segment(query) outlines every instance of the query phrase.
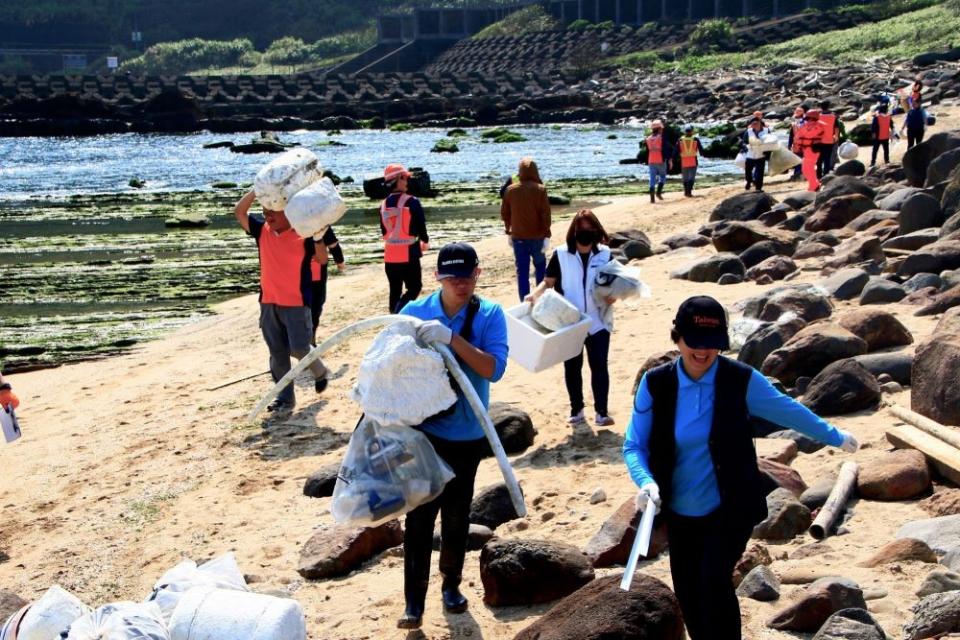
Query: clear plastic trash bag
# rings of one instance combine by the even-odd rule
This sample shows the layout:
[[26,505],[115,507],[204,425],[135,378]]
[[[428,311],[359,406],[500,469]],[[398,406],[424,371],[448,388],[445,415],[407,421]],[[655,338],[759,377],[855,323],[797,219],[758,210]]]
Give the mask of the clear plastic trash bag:
[[454,476],[453,471],[436,453],[426,436],[413,428],[404,426],[382,426],[368,417],[363,417],[353,434],[339,471],[332,498],[331,510],[336,522],[367,526],[375,526],[400,516],[440,495],[444,487]]
[[59,636],[64,640],[169,640],[170,636],[165,622],[158,606],[154,603],[117,602],[104,605],[73,622],[67,631]]

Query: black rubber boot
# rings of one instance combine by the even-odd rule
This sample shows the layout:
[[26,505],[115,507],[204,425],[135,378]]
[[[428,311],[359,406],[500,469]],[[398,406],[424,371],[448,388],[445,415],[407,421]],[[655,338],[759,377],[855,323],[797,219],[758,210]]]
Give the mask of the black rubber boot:
[[404,592],[406,605],[404,613],[397,622],[397,627],[401,629],[419,629],[422,625],[422,619],[425,607],[425,600],[428,584],[426,581],[418,580],[409,580],[405,578]]
[[655,195],[655,191],[652,187],[649,191],[650,200],[651,204],[656,202]]
[[468,606],[468,599],[459,591],[459,585],[461,581],[461,577],[448,577],[444,576],[441,592],[443,604],[446,611],[452,613],[461,613],[467,610]]
[[663,200],[663,196],[662,194],[664,186],[662,183],[657,186],[656,195],[656,197],[661,200]]

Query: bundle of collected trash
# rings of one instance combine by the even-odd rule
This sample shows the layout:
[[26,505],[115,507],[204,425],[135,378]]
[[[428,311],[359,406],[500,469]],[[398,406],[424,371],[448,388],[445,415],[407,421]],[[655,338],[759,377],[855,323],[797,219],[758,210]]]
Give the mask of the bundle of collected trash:
[[295,600],[250,592],[232,554],[228,553],[200,566],[187,559],[165,573],[155,585],[151,594],[142,602],[114,602],[92,609],[75,596],[57,585],[52,586],[43,596],[11,616],[0,630],[0,640],[238,640],[306,640],[305,614]]
[[606,326],[613,327],[613,307],[606,303],[606,299],[624,300],[637,297],[647,298],[651,296],[651,288],[640,279],[640,269],[636,267],[630,267],[622,264],[616,260],[611,260],[600,268],[595,277],[594,298]]
[[345,203],[331,180],[323,176],[323,169],[316,155],[304,148],[297,148],[284,153],[271,161],[258,172],[254,180],[254,191],[259,202],[264,208],[275,211],[284,211],[295,232],[303,238],[315,237],[319,239],[328,227],[338,221],[346,211]]

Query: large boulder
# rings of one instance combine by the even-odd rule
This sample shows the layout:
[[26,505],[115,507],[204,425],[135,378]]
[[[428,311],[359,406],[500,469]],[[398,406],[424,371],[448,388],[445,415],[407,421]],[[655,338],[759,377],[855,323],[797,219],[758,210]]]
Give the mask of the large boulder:
[[834,255],[824,262],[824,267],[832,269],[839,269],[866,262],[872,262],[879,266],[886,263],[886,257],[883,251],[880,238],[863,234],[859,234],[844,241],[834,249]]
[[913,619],[903,627],[903,640],[921,640],[941,637],[948,633],[960,631],[960,590],[928,595],[909,609],[914,613]]
[[899,212],[880,209],[872,209],[863,213],[846,225],[846,228],[856,231],[864,231],[882,222],[889,220],[897,220],[899,216]]
[[862,195],[872,200],[877,194],[867,181],[861,178],[850,176],[838,176],[822,186],[820,190],[815,197],[814,202],[815,209],[819,209],[827,202],[834,198],[847,195],[858,194]]
[[912,353],[895,352],[897,353],[876,353],[857,356],[854,359],[867,369],[875,378],[883,374],[889,375],[895,381],[902,385],[907,386],[911,384],[913,357]]
[[891,313],[878,309],[856,309],[844,313],[835,320],[839,325],[866,341],[868,352],[894,347],[905,346],[913,343],[913,337],[904,325]]
[[803,533],[810,527],[812,520],[810,511],[798,501],[796,496],[789,489],[778,488],[766,496],[768,514],[767,518],[755,526],[752,534],[754,538],[769,540],[788,540]]
[[693,282],[717,282],[724,274],[733,274],[741,277],[745,275],[746,270],[743,264],[734,253],[720,253],[693,264],[687,273],[686,278]]
[[960,380],[960,334],[934,334],[924,341],[918,344],[915,350],[912,372],[911,409],[942,424],[960,426],[960,385],[944,382]]
[[900,301],[907,295],[906,291],[900,284],[879,276],[874,276],[864,287],[861,293],[859,301],[859,305],[867,305],[886,304]]
[[762,326],[749,335],[738,353],[738,360],[759,370],[768,355],[781,346],[807,324],[802,318],[794,318],[784,322],[774,322]]
[[903,204],[899,216],[899,234],[904,235],[922,229],[933,227],[939,227],[944,221],[939,200],[924,192],[912,194]]
[[838,176],[863,176],[866,172],[866,167],[861,161],[854,159],[843,162],[843,163],[834,168],[833,173]]
[[812,640],[886,640],[887,636],[879,624],[867,610],[859,608],[848,608],[839,610],[828,618],[814,636]]
[[715,228],[712,237],[712,241],[718,252],[728,252],[739,253],[759,242],[771,242],[777,252],[783,255],[788,255],[792,254],[796,246],[798,239],[794,233],[768,227],[757,221],[730,221]]
[[762,241],[754,244],[739,253],[739,258],[748,270],[767,259],[774,256],[779,255],[775,243],[768,241]]
[[346,575],[381,552],[403,544],[403,531],[398,520],[392,520],[379,526],[370,528],[361,528],[344,525],[335,525],[323,528],[315,532],[302,548],[297,570],[300,575],[307,579],[331,578]]
[[893,501],[913,498],[928,490],[930,486],[930,474],[924,454],[915,450],[896,450],[872,459],[861,465],[857,480],[857,490],[860,496],[867,499]]
[[612,575],[595,580],[558,602],[544,615],[516,635],[513,640],[683,640],[685,634],[679,603],[671,589],[659,580],[638,572],[633,578],[629,592],[618,588],[623,575]]
[[928,166],[924,186],[929,187],[936,185],[949,179],[954,170],[960,163],[960,147],[943,152],[935,157]]
[[820,242],[815,242],[805,241],[800,244],[792,257],[796,260],[801,260],[826,256],[834,253],[833,247]]
[[955,170],[951,175],[940,198],[941,210],[945,219],[949,220],[960,211],[960,171]]
[[866,369],[851,357],[828,365],[812,379],[803,398],[803,403],[815,413],[824,416],[840,415],[875,407],[879,404],[881,394],[878,382]]
[[934,333],[953,333],[960,334],[960,307],[952,307],[945,312],[938,322],[934,329]]
[[735,195],[724,200],[714,208],[710,216],[709,221],[724,220],[738,220],[743,221],[756,219],[762,214],[768,211],[776,204],[776,200],[764,192],[748,192]]
[[895,538],[911,538],[925,542],[935,553],[944,554],[957,547],[960,540],[960,515],[951,515],[908,522],[900,527],[895,534]]
[[960,590],[960,574],[947,570],[935,570],[928,573],[915,594],[920,597],[924,597],[933,594]]
[[798,471],[785,464],[761,457],[758,461],[758,468],[764,477],[764,488],[768,495],[777,489],[785,489],[798,498],[808,488]]
[[[502,402],[491,402],[488,413],[494,426],[506,453],[511,454],[521,453],[533,445],[537,432],[529,415],[517,406]],[[491,457],[493,454],[488,441],[484,438],[482,445],[484,457]]]
[[572,545],[556,542],[535,540],[494,539],[483,547],[480,556],[480,575],[484,590],[484,602],[491,606],[527,605],[553,601],[567,596],[594,579],[594,570],[587,555]]
[[827,201],[815,211],[813,215],[808,218],[804,226],[805,230],[815,232],[842,228],[866,212],[878,208],[873,200],[859,193],[834,197]]
[[791,258],[781,255],[771,257],[748,269],[745,275],[746,279],[758,281],[762,278],[772,281],[781,280],[790,274],[796,271],[798,267]]
[[702,247],[710,244],[711,240],[706,236],[694,233],[682,233],[669,236],[660,242],[671,250],[687,247]]
[[904,235],[896,236],[882,242],[882,248],[887,249],[914,251],[937,241],[940,237],[940,230],[936,227],[931,227],[917,230]]
[[857,564],[861,567],[871,568],[883,565],[911,561],[937,564],[937,556],[927,544],[919,540],[908,538],[900,538],[886,544],[869,557]]
[[940,314],[960,305],[960,285],[951,288],[935,296],[931,301],[924,305],[913,314],[916,316],[923,316]]
[[866,604],[861,590],[839,581],[833,581],[819,585],[811,584],[800,600],[780,611],[767,622],[768,627],[783,631],[796,631],[810,633],[817,632],[833,614],[844,609],[854,608],[866,610]]
[[757,317],[762,320],[771,321],[778,321],[786,312],[791,312],[806,322],[827,318],[832,314],[833,308],[829,300],[815,288],[790,288],[778,290],[764,300]]
[[897,190],[883,197],[876,200],[878,207],[882,209],[894,211],[899,211],[906,200],[912,195],[924,191],[918,187],[905,187]]
[[736,590],[738,596],[765,602],[777,600],[780,596],[780,580],[768,566],[762,564],[753,568],[744,578]]
[[793,336],[784,346],[771,353],[763,363],[761,371],[766,375],[775,377],[788,386],[794,384],[797,378],[803,376],[814,377],[830,363],[866,353],[867,349],[866,342],[838,324],[821,322],[806,327]]
[[854,267],[850,267],[837,271],[824,280],[820,281],[818,285],[825,290],[832,296],[840,300],[848,300],[858,296],[864,287],[869,282],[870,276],[866,271],[860,268]]
[[[637,530],[643,511],[637,507],[635,497],[630,497],[604,522],[600,529],[591,539],[584,550],[596,568],[626,564],[631,549],[636,536]],[[658,527],[654,532],[646,558],[654,558],[666,548],[666,528]]]
[[932,135],[924,141],[907,150],[904,154],[902,162],[908,184],[917,187],[922,187],[926,181],[927,171],[930,164],[935,158],[946,151],[960,147],[960,134],[952,132],[941,132]]
[[935,273],[960,268],[960,241],[954,240],[942,240],[925,246],[908,256],[901,264],[897,272],[901,277],[909,277],[920,272]]

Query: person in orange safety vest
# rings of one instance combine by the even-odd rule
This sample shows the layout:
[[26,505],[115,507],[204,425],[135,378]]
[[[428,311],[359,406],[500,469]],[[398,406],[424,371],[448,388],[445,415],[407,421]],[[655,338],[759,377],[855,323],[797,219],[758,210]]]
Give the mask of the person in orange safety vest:
[[685,197],[693,197],[692,192],[696,176],[698,165],[698,154],[702,154],[703,148],[701,141],[694,134],[694,128],[688,125],[685,129],[685,133],[678,142],[674,156],[675,161],[680,164]]
[[663,200],[663,190],[667,176],[669,162],[674,155],[672,146],[663,134],[664,130],[663,122],[658,119],[651,122],[651,134],[645,140],[648,153],[647,161],[649,173],[649,193],[651,203],[655,203],[657,198]]
[[391,193],[382,201],[380,209],[380,228],[384,243],[384,254],[385,270],[389,284],[389,300],[388,305],[390,313],[399,313],[406,303],[417,298],[422,288],[422,277],[420,258],[430,248],[423,209],[418,199],[406,193],[410,172],[400,163],[391,163],[384,170],[384,180]]
[[[805,105],[801,105],[795,108],[793,115],[793,122],[788,137],[788,148],[795,154],[802,157],[802,152],[798,145],[797,131],[803,125],[806,109]],[[801,165],[799,164],[794,167],[793,172],[790,178],[790,182],[802,180]]]
[[830,101],[825,100],[820,103],[820,120],[824,130],[820,142],[819,156],[817,166],[818,180],[832,171],[834,166],[834,154],[839,137],[839,122],[837,116],[830,109]]
[[889,163],[889,144],[890,138],[894,131],[892,116],[888,114],[888,106],[882,103],[878,108],[872,120],[871,127],[873,142],[871,166],[875,166],[879,148],[883,147],[884,163]]
[[821,143],[824,133],[824,127],[820,120],[821,114],[819,109],[810,109],[806,112],[804,124],[797,130],[796,138],[798,147],[802,154],[802,174],[808,180],[808,191],[815,191],[819,189],[820,183],[817,173],[817,163],[820,153]]

